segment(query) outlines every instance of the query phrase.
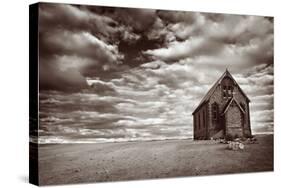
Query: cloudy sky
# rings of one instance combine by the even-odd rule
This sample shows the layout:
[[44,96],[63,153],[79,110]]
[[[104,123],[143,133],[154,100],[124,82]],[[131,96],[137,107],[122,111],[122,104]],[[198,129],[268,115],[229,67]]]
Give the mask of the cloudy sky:
[[251,122],[253,133],[273,133],[273,19],[269,17],[219,14],[208,13],[119,8],[57,4],[40,4],[39,13],[40,91],[40,125],[39,130],[41,143],[54,142],[100,142],[113,141],[192,138],[192,112],[208,90],[227,68],[251,100]]

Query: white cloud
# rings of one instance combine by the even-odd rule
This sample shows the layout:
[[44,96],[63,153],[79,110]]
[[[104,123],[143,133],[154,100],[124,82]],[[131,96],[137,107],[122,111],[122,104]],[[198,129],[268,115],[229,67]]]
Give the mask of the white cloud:
[[[61,134],[65,131],[68,136],[81,136],[87,143],[90,136],[98,142],[109,141],[141,140],[175,138],[187,138],[192,136],[192,127],[193,122],[191,114],[206,93],[227,67],[250,100],[252,129],[254,133],[273,131],[273,23],[264,17],[224,15],[186,12],[171,12],[148,10],[135,11],[124,9],[118,9],[113,13],[105,12],[103,16],[85,7],[79,8],[75,6],[60,6],[58,7],[42,7],[42,29],[50,28],[42,32],[41,47],[46,54],[40,59],[41,79],[45,84],[58,83],[57,88],[64,86],[74,86],[81,85],[81,89],[75,93],[70,93],[47,91],[40,93],[40,102],[42,106],[40,114],[42,123],[41,128],[42,133]],[[131,52],[137,49],[146,49],[140,52],[139,64],[124,61],[125,56],[133,56]],[[54,15],[60,15],[57,20],[53,21]],[[155,49],[148,48],[153,45]],[[122,67],[126,62],[128,66]],[[64,28],[59,27],[60,23]],[[130,47],[124,49],[126,45]],[[53,77],[48,76],[52,73]]]
[[197,38],[193,38],[183,41],[185,42],[180,42],[174,41],[170,42],[167,48],[163,48],[152,50],[148,50],[142,53],[153,56],[156,59],[166,60],[170,60],[179,59],[187,57],[192,53],[194,52],[192,51],[196,49],[203,44],[203,39],[199,37],[195,37]]

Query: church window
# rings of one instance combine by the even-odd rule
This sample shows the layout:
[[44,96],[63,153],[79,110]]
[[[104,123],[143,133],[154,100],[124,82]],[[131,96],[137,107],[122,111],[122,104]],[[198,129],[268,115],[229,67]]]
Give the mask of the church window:
[[217,121],[218,117],[218,105],[215,101],[212,105],[212,117],[213,121]]
[[226,86],[223,86],[223,98],[226,98],[227,96]]
[[200,111],[198,115],[199,116],[198,119],[198,129],[200,129],[200,121],[201,123],[200,115]]
[[228,88],[227,93],[228,98],[231,98],[233,95],[233,87],[231,86],[226,87]]

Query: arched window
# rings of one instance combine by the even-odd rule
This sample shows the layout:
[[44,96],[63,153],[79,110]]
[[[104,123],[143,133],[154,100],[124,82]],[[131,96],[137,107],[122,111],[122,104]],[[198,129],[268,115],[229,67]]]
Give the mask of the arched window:
[[203,110],[203,127],[205,127],[205,110]]
[[197,115],[194,116],[195,124],[195,130],[199,129],[198,128],[198,119]]
[[228,99],[233,97],[234,84],[233,80],[229,77],[225,77],[222,81],[222,89],[223,99]]
[[198,128],[200,131],[201,125],[201,124],[200,111],[199,113],[198,111],[198,123],[199,121],[198,126],[199,124]]
[[226,99],[227,97],[227,93],[226,86],[223,86],[223,98]]
[[215,101],[212,105],[212,119],[213,121],[217,121],[218,119],[218,105]]
[[228,98],[232,98],[233,96],[233,86],[228,86],[227,90]]

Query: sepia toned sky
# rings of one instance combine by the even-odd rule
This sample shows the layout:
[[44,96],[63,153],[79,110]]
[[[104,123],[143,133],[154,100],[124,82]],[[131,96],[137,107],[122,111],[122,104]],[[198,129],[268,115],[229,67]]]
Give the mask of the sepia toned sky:
[[40,114],[40,142],[95,142],[162,139],[179,139],[192,137],[192,112],[212,85],[227,68],[250,99],[251,117],[251,122],[253,133],[273,133],[273,17],[247,16],[192,12],[169,11],[146,9],[118,8],[41,3],[39,10]]

